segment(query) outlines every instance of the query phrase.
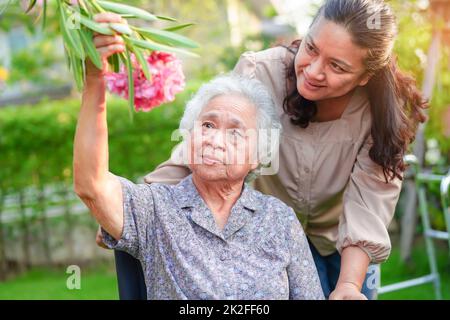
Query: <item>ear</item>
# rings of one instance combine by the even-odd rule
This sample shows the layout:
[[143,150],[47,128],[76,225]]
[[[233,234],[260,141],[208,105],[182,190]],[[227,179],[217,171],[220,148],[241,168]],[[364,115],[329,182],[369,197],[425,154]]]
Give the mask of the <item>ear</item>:
[[367,73],[363,73],[365,74],[362,77],[362,78],[358,84],[358,86],[365,86],[371,78],[372,76]]

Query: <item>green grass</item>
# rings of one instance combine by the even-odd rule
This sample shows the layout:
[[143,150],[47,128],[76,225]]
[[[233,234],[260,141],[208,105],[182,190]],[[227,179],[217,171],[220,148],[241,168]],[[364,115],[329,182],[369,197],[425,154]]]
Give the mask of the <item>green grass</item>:
[[[418,239],[415,243],[410,263],[404,263],[401,259],[398,247],[394,247],[388,261],[381,266],[381,282],[382,286],[411,279],[429,274],[430,272],[425,246],[423,239]],[[448,247],[443,241],[435,241],[436,252],[438,263],[438,268],[441,279],[441,286],[442,298],[446,300],[450,300],[450,259]],[[390,300],[394,299],[411,300],[426,300],[435,299],[434,289],[432,283],[417,286],[379,295],[379,300]]]
[[[16,278],[0,284],[0,299],[74,299],[78,300],[89,299],[118,299],[117,282],[113,264],[103,265],[81,268],[81,290],[68,290],[66,284],[68,275],[63,267],[50,269],[36,268]],[[406,264],[401,261],[398,248],[394,248],[388,261],[381,266],[382,286],[424,275],[429,272],[427,258],[423,242],[420,238],[414,247],[411,263]],[[378,297],[383,300],[398,299],[434,299],[434,292],[432,284],[427,284],[384,294]],[[439,269],[441,277],[443,299],[450,299],[450,261],[447,245],[438,242],[437,250]]]
[[79,300],[100,299],[98,300],[109,299],[118,299],[118,292],[115,271],[113,267],[100,266],[96,267],[81,267],[81,289],[69,290],[66,285],[66,281],[70,274],[66,274],[66,267],[47,269],[49,268],[35,268],[28,272],[12,280],[0,284],[0,299],[24,299],[65,300],[70,299]]

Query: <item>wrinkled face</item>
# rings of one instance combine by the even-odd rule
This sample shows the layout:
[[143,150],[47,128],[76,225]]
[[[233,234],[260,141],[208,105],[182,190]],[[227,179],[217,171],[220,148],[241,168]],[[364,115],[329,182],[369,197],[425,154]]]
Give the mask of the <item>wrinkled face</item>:
[[203,179],[213,181],[232,181],[244,179],[247,174],[258,166],[256,161],[257,127],[257,115],[255,106],[245,98],[238,95],[222,95],[212,99],[203,109],[197,120],[190,137],[191,158],[189,166],[194,174]]
[[352,43],[351,34],[343,27],[322,17],[320,17],[311,27],[302,42],[295,58],[295,70],[297,78],[297,89],[300,95],[309,100],[316,101],[344,96],[357,86],[362,86],[366,84],[369,79],[365,72],[365,67],[363,61],[368,51]]

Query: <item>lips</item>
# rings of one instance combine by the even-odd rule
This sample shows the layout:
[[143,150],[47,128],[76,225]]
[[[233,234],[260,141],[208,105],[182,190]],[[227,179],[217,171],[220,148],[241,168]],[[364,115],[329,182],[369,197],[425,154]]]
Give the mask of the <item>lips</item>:
[[325,86],[323,86],[312,83],[309,81],[305,79],[305,80],[310,86],[319,87],[317,88],[323,87]]
[[204,165],[205,164],[211,165],[216,164],[221,164],[224,162],[219,159],[213,156],[207,155],[202,155]]
[[325,86],[318,84],[315,83],[309,80],[305,73],[306,72],[303,72],[304,78],[308,85],[314,87],[318,88],[325,87]]

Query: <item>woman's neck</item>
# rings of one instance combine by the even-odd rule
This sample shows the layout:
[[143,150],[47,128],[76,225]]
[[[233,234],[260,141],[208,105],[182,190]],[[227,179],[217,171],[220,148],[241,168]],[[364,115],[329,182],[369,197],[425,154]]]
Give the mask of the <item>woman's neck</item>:
[[322,100],[316,101],[317,112],[313,119],[313,122],[323,122],[336,120],[341,118],[341,117],[348,105],[355,90],[351,90],[351,91],[343,96]]
[[228,181],[213,181],[213,182],[202,179],[193,173],[192,180],[200,195],[208,207],[212,212],[218,226],[222,230],[226,224],[232,208],[235,203],[239,198],[241,194],[244,183],[244,180]]

